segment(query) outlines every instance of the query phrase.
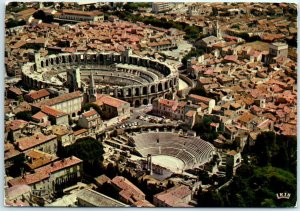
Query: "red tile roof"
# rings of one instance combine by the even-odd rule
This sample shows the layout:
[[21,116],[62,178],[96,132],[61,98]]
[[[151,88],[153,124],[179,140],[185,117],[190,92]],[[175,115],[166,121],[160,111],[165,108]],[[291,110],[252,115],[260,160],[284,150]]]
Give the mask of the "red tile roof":
[[10,131],[10,130],[14,131],[22,128],[28,124],[28,122],[23,120],[20,120],[16,119],[18,120],[14,120],[10,122],[7,124],[6,125],[6,131]]
[[44,105],[50,106],[59,104],[60,103],[77,98],[82,97],[82,93],[79,91],[75,91],[77,92],[68,93],[54,98],[41,101],[37,103],[32,104],[32,106],[40,108]]
[[122,190],[118,193],[127,200],[131,201],[131,203],[133,203],[137,201],[145,199],[145,194],[127,179],[121,176],[115,176],[111,181],[111,183],[118,187],[118,188]]
[[34,100],[35,100],[49,96],[51,94],[45,89],[41,89],[41,90],[30,92],[30,93],[25,96],[27,96]]
[[95,103],[99,106],[102,106],[104,104],[117,108],[118,108],[125,105],[126,104],[128,104],[128,102],[122,100],[106,95],[99,95],[98,94],[97,99]]
[[98,114],[94,109],[90,109],[90,110],[82,114],[84,117],[88,117]]
[[32,118],[39,121],[48,116],[44,113],[40,111],[41,112],[39,112],[32,116]]
[[154,195],[154,197],[170,206],[171,207],[191,207],[191,206],[182,202],[182,198],[183,199],[187,196],[192,194],[192,193],[189,187],[184,185],[179,185],[181,186],[176,186],[169,189],[163,192]]
[[41,133],[37,133],[32,136],[28,136],[26,137],[20,138],[16,140],[17,146],[21,151],[25,151],[26,150],[34,147],[52,140],[56,138],[56,135],[51,135],[45,136],[45,135]]
[[8,181],[8,183],[10,186],[21,185],[31,185],[39,182],[48,178],[49,178],[49,174],[48,174],[44,172],[38,172],[40,173],[36,173],[25,175],[22,177],[18,177]]
[[79,129],[81,130],[74,131],[74,136],[80,135],[81,134],[87,132],[87,129]]
[[11,93],[12,92],[17,95],[22,95],[23,94],[20,88],[15,87],[11,87],[8,89]]
[[190,94],[189,97],[195,100],[206,103],[210,103],[208,102],[212,100],[213,99],[205,97],[193,94]]
[[66,114],[66,113],[50,107],[45,105],[46,106],[42,106],[41,109],[42,112],[50,116],[56,117],[60,117],[68,114]]
[[79,164],[83,162],[82,160],[74,156],[71,156],[71,157],[63,159],[63,160],[56,161],[52,163],[42,167],[36,169],[35,171],[38,173],[48,173],[48,174],[59,171],[60,170],[64,169],[71,166]]

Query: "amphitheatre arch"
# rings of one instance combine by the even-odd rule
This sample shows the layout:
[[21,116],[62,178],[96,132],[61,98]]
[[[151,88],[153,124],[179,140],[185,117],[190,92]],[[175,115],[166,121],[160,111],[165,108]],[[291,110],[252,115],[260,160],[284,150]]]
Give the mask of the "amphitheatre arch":
[[[95,52],[85,52],[65,53],[41,57],[39,53],[35,53],[35,62],[25,63],[22,68],[22,79],[27,86],[34,89],[39,89],[42,87],[65,87],[66,85],[73,90],[85,87],[86,89],[89,85],[91,72],[93,75],[96,92],[102,94],[108,94],[131,103],[132,107],[136,105],[137,100],[139,100],[139,105],[152,103],[154,98],[166,96],[164,94],[170,92],[175,92],[179,89],[176,81],[178,81],[179,75],[177,68],[169,64],[153,59],[146,58],[132,54],[128,51],[121,53]],[[76,85],[81,84],[80,88]]]

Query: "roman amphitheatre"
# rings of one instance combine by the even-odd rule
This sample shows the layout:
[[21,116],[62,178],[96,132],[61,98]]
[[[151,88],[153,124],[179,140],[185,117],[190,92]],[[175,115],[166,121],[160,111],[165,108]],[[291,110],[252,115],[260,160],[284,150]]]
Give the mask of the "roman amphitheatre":
[[57,54],[41,57],[39,53],[35,54],[29,63],[25,64],[22,68],[22,79],[25,85],[38,89],[51,87],[58,88],[63,88],[67,87],[71,90],[86,90],[90,84],[89,79],[93,76],[95,83],[96,92],[100,94],[108,94],[114,97],[127,101],[133,106],[148,105],[157,97],[166,97],[170,95],[171,99],[178,89],[179,85],[179,74],[176,66],[155,59],[151,59],[147,57],[141,57],[132,53],[131,49],[128,49],[122,53],[98,52],[91,53],[83,52]]

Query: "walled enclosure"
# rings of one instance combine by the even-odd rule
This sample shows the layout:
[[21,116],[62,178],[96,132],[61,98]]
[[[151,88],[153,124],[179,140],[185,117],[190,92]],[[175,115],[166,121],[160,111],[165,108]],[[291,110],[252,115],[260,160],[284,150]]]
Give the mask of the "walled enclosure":
[[178,89],[178,84],[179,76],[177,68],[171,65],[151,58],[134,55],[128,49],[122,53],[95,52],[95,53],[80,52],[49,55],[41,58],[39,53],[34,54],[34,61],[26,64],[22,67],[22,81],[29,87],[35,89],[54,87],[60,88],[67,86],[73,90],[80,89],[86,90],[88,86],[87,82],[93,73],[96,92],[100,94],[108,94],[114,97],[127,101],[133,106],[145,105],[151,103],[155,98],[160,97],[172,96]]

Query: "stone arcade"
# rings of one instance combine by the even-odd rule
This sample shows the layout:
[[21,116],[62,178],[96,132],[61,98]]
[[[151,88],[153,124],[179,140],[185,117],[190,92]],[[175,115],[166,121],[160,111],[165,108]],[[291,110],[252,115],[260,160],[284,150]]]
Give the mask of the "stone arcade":
[[35,54],[34,61],[25,64],[22,69],[22,79],[27,86],[34,88],[61,87],[67,86],[73,91],[80,89],[84,91],[89,88],[91,74],[95,82],[95,89],[98,94],[106,94],[127,101],[133,106],[146,105],[153,102],[155,98],[160,97],[173,98],[178,88],[178,84],[179,76],[177,68],[169,64],[153,59],[146,57],[142,57],[132,54],[131,49],[128,49],[121,54],[117,53],[98,52],[92,53],[81,53],[77,52],[71,54],[67,53],[40,57],[39,53]]

